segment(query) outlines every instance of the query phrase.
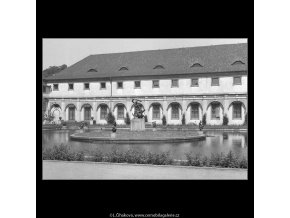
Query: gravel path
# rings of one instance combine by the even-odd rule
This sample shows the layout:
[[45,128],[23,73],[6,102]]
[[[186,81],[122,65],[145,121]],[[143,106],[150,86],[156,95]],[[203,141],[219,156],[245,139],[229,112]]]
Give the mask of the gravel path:
[[81,162],[52,161],[43,161],[43,179],[68,179],[79,180],[84,179],[88,180],[90,179],[97,180],[106,179],[110,180],[115,179],[137,179],[141,180],[148,179],[161,179],[165,180],[169,179],[194,180],[207,179],[222,180],[233,180],[238,179],[247,180],[247,170],[243,169],[206,168],[202,167],[203,168],[179,166],[167,166],[145,165],[132,164],[112,163]]

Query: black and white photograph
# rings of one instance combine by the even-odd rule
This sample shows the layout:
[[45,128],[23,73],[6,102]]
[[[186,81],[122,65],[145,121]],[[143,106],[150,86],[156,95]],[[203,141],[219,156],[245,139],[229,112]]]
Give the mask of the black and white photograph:
[[248,38],[210,38],[148,39],[64,38],[42,38],[42,180],[222,180],[248,180]]
[[288,69],[290,44],[289,17],[289,0],[267,1],[169,2],[109,2],[38,1],[14,1],[1,1],[1,87],[1,164],[0,217],[32,218],[39,217],[136,217],[191,217],[255,217],[260,218],[289,217],[289,199],[290,192],[288,131],[289,117],[286,112],[289,105],[289,76]]

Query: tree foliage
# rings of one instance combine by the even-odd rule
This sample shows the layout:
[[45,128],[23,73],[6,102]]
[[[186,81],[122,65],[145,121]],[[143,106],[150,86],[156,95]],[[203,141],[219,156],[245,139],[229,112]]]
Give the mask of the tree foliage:
[[148,118],[146,114],[144,117],[146,123],[147,121],[148,123]]
[[130,125],[130,118],[128,112],[126,114],[125,123],[128,125]]
[[166,117],[167,116],[163,115],[162,120],[162,124],[165,125],[167,124]]
[[67,68],[67,65],[64,64],[60,66],[51,66],[48,68],[42,71],[42,77],[45,78],[54,74],[58,73]]
[[247,125],[248,123],[248,113],[246,113],[244,123],[244,125]]
[[182,125],[185,125],[186,122],[185,115],[183,112],[182,119]]
[[228,125],[229,120],[226,113],[223,117],[223,125]]
[[206,117],[206,113],[205,113],[202,118],[202,124],[205,126],[207,122]]
[[115,122],[115,117],[112,113],[110,110],[106,118],[107,123],[113,125]]

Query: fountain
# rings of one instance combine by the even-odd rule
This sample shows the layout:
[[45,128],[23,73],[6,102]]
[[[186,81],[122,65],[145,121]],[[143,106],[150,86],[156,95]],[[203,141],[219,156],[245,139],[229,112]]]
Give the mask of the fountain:
[[116,122],[114,123],[111,131],[106,131],[100,130],[89,132],[75,133],[69,136],[72,140],[87,141],[96,141],[110,143],[145,143],[176,142],[197,141],[201,140],[205,140],[205,136],[202,131],[203,127],[201,124],[199,127],[199,131],[195,130],[193,131],[171,130],[167,129],[159,130],[156,129],[156,122],[152,122],[153,124],[153,128],[151,131],[150,129],[146,130],[145,127],[145,120],[144,113],[145,111],[141,103],[140,104],[141,100],[136,99],[132,99],[134,109],[133,118],[130,123],[130,130],[123,129],[116,134],[117,130],[117,126]]

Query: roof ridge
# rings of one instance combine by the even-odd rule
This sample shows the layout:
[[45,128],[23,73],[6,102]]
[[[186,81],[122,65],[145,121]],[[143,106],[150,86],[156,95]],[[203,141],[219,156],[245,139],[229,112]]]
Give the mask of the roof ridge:
[[214,47],[229,46],[246,45],[249,43],[236,43],[234,44],[222,44],[201,46],[189,47],[170,48],[165,49],[145,50],[140,50],[124,52],[109,53],[93,54],[92,54],[87,57],[92,56],[109,55],[112,54],[126,54],[130,53],[145,52],[163,51],[176,50],[188,49],[199,48]]

